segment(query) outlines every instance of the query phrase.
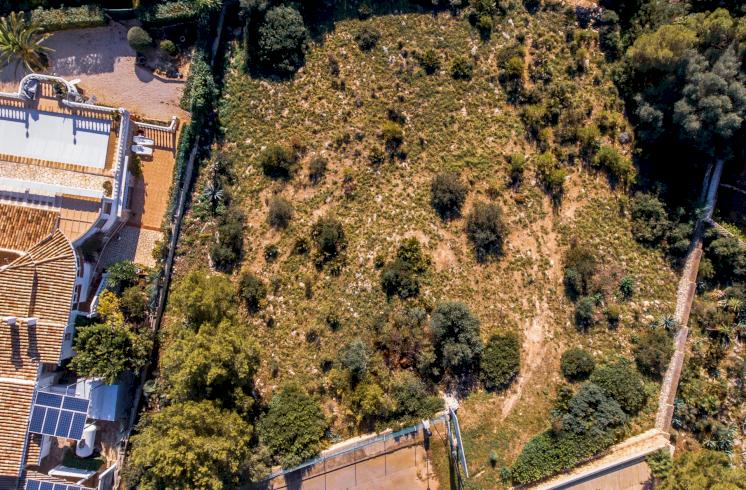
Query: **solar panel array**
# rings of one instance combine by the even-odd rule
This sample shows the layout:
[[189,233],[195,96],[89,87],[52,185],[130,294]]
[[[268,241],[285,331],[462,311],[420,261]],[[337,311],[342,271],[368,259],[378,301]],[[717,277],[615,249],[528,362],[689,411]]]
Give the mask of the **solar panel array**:
[[43,392],[38,392],[32,410],[29,432],[78,440],[81,439],[87,416],[89,401],[85,399]]
[[26,483],[26,490],[91,490],[86,487],[82,487],[77,485],[64,484],[60,483],[55,483],[43,481],[33,480],[29,479]]

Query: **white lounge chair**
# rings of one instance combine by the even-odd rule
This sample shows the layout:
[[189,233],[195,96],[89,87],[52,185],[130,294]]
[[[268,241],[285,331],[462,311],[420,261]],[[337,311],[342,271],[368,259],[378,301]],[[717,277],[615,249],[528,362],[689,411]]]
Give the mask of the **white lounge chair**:
[[133,140],[136,145],[147,146],[153,146],[155,141],[151,139],[141,135],[134,135]]
[[149,156],[153,154],[153,150],[152,148],[136,144],[131,146],[131,149],[135,154]]

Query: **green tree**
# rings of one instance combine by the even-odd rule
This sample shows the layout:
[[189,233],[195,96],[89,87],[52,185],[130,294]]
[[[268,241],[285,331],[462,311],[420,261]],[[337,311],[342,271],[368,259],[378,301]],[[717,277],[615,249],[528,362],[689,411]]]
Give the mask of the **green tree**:
[[308,32],[301,15],[295,8],[288,6],[276,6],[268,11],[263,22],[258,31],[258,48],[259,60],[264,67],[278,72],[283,75],[289,75],[296,71],[304,63],[304,53],[308,40]]
[[225,318],[231,317],[234,311],[235,295],[234,287],[226,276],[219,274],[212,274],[196,269],[191,271],[184,277],[176,282],[174,289],[170,296],[170,307],[173,314],[181,315],[193,329],[197,329],[205,323],[217,324]]
[[369,355],[368,348],[365,342],[358,337],[350,342],[340,350],[339,359],[342,366],[349,371],[354,381],[360,380],[366,374],[370,360]]
[[654,378],[659,379],[667,369],[669,361],[674,349],[672,339],[663,327],[654,329],[647,329],[635,342],[633,349],[635,360],[640,371]]
[[438,397],[431,394],[428,390],[424,382],[415,374],[410,371],[399,371],[395,373],[392,385],[391,392],[394,403],[394,415],[402,419],[402,423],[418,421],[424,418],[428,418],[443,408],[443,401]]
[[259,429],[261,438],[268,446],[276,460],[285,467],[290,467],[298,464],[307,459],[314,457],[320,451],[326,430],[328,426],[320,405],[301,388],[297,385],[291,384],[282,387],[271,399],[267,413],[262,417],[259,423]]
[[70,368],[82,377],[101,378],[107,383],[115,383],[126,371],[136,372],[144,366],[149,356],[153,343],[143,334],[138,334],[122,325],[94,324],[79,329],[74,339],[74,346],[75,354],[70,363]]
[[211,401],[187,402],[169,405],[159,411],[146,414],[138,426],[138,430],[130,440],[132,449],[127,460],[127,487],[148,490],[158,490],[166,488],[205,490],[221,490],[238,486],[252,447],[253,428],[235,412],[220,409]]
[[480,322],[464,303],[453,301],[441,303],[433,310],[431,321],[431,330],[436,350],[439,356],[440,362],[444,370],[457,374],[468,372],[473,368],[474,361],[482,354],[483,346],[480,336]]
[[138,266],[131,261],[127,260],[122,260],[111,265],[106,269],[107,277],[106,287],[118,294],[120,294],[127,288],[136,284],[139,278],[138,275]]
[[501,209],[494,203],[476,202],[473,207],[466,220],[466,234],[474,247],[477,260],[482,261],[491,256],[496,256],[501,254],[505,237],[507,234],[507,227],[504,221]]
[[592,286],[592,282],[598,271],[598,261],[594,253],[590,248],[577,244],[573,244],[568,250],[565,257],[565,263],[564,280],[566,291],[572,299],[576,299],[581,296],[591,293]]
[[577,381],[587,379],[591,374],[595,368],[595,363],[591,355],[583,349],[577,347],[569,349],[562,353],[560,366],[563,376],[569,381]]
[[590,381],[600,387],[605,393],[616,401],[627,414],[636,414],[644,405],[647,397],[642,380],[640,376],[627,361],[622,360],[615,363],[599,367],[595,370],[591,376]]
[[22,65],[27,72],[42,72],[47,68],[48,62],[47,55],[54,50],[41,44],[48,36],[42,32],[42,29],[32,22],[28,22],[22,12],[12,12],[6,17],[0,18],[0,69],[14,62],[14,77],[18,78],[18,70]]
[[701,450],[694,452],[687,452],[674,459],[672,467],[659,489],[664,490],[741,490],[746,489],[746,469],[731,466],[728,456],[724,453],[708,450]]
[[651,194],[647,194],[638,192],[634,196],[631,203],[632,233],[636,240],[651,245],[655,245],[659,244],[663,241],[671,227],[664,204],[655,196]]
[[130,323],[141,324],[146,320],[148,311],[148,297],[144,290],[138,286],[131,286],[123,291],[120,302],[121,310],[126,321]]
[[486,389],[491,391],[504,389],[508,387],[518,374],[520,366],[520,354],[521,346],[518,336],[514,334],[508,334],[506,335],[493,335],[488,341],[484,349],[480,362],[481,379],[484,384]]
[[217,325],[205,324],[196,332],[189,330],[182,330],[164,352],[162,363],[162,373],[166,386],[166,393],[171,400],[179,402],[206,399],[215,401],[225,408],[235,409],[244,414],[251,409],[253,402],[252,394],[254,377],[259,361],[259,349],[246,326],[223,320]]

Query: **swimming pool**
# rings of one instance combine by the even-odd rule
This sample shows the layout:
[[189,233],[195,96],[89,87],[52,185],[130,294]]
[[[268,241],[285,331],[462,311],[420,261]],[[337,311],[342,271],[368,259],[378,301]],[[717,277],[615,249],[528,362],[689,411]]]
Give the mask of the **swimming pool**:
[[31,109],[0,106],[0,154],[10,155],[55,162],[79,165],[101,169],[105,167],[112,120],[88,118],[70,115],[46,112]]

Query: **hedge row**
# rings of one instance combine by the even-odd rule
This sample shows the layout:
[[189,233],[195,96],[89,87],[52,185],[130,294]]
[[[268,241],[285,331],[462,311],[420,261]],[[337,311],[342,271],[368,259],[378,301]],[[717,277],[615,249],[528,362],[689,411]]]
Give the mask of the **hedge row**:
[[102,9],[98,6],[92,5],[87,6],[73,7],[64,7],[56,9],[47,9],[37,8],[31,12],[31,20],[48,32],[79,28],[83,28],[101,26],[106,24],[107,20]]
[[150,26],[158,26],[190,21],[194,20],[198,13],[198,9],[195,7],[195,3],[188,0],[177,0],[172,2],[160,3],[139,11],[138,15],[143,24]]

